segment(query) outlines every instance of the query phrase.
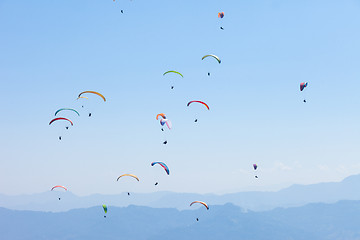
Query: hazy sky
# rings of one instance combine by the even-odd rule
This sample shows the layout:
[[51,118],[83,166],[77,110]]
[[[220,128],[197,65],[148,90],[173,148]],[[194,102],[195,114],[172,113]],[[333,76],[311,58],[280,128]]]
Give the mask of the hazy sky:
[[[271,190],[297,183],[306,184],[327,181],[338,181],[347,176],[360,173],[360,94],[360,2],[356,0],[277,0],[233,1],[115,0],[70,0],[52,1],[0,0],[0,80],[1,84],[0,193],[11,194],[24,194],[48,191],[53,185],[65,185],[78,196],[95,193],[116,194],[125,191],[143,192],[164,191],[208,193],[224,193],[245,190]],[[81,117],[69,112],[62,114],[74,121],[74,126],[66,131],[64,122],[48,125],[56,110],[64,107],[73,107],[80,111]],[[173,129],[162,132],[155,115],[165,112],[173,124]],[[94,95],[81,102],[76,100],[77,95],[84,90],[95,90],[105,95],[107,102]],[[124,173],[134,173],[141,179],[139,183],[130,178],[117,182],[115,178]],[[160,166],[150,167],[151,161],[163,161],[170,167],[169,177]],[[199,105],[185,106],[189,100],[203,100],[210,106],[210,111]],[[221,64],[210,58],[200,60],[206,54],[215,54],[221,58]],[[172,74],[162,75],[167,70],[176,70],[184,74],[184,78]],[[304,92],[299,92],[299,84],[304,81],[310,82]],[[253,163],[257,163],[259,180],[254,178]],[[223,20],[216,17],[219,11],[226,12]],[[166,138],[168,145],[161,144]],[[308,103],[301,102],[305,96]]]

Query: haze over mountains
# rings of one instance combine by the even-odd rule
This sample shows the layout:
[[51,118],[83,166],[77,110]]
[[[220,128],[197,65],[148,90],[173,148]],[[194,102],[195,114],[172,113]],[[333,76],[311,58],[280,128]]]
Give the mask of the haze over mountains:
[[193,210],[186,210],[180,211],[176,209],[140,207],[132,205],[124,208],[108,206],[107,218],[103,217],[104,213],[101,206],[84,209],[79,209],[58,213],[11,210],[0,208],[0,227],[1,239],[23,240],[68,239],[86,240],[99,239],[135,239],[139,240],[166,239],[172,240],[195,239],[233,239],[250,240],[254,239],[299,240],[307,240],[311,239],[322,240],[351,240],[360,239],[360,201],[342,201],[334,204],[317,203],[295,208],[278,208],[270,211],[260,212],[244,211],[240,208],[231,204],[220,205],[212,205],[208,211],[203,207]]
[[[62,193],[49,191],[42,193],[30,195],[10,196],[0,195],[0,206],[5,208],[17,210],[50,211],[58,212],[72,209],[85,208],[107,204],[113,206],[122,207],[132,205],[145,206],[155,208],[175,208],[179,210],[189,209],[189,202],[196,200],[201,200],[213,205],[222,205],[227,203],[231,203],[244,209],[254,211],[259,211],[270,210],[279,207],[290,207],[301,206],[310,203],[315,203],[319,202],[326,203],[334,203],[341,200],[360,200],[360,191],[355,191],[354,186],[360,186],[360,175],[353,175],[340,182],[333,182],[308,185],[295,185],[276,192],[243,192],[220,195],[210,194],[178,193],[169,192],[141,193],[133,193],[129,196],[125,193],[117,195],[102,195],[98,194],[82,197],[77,196],[70,192]],[[61,196],[61,202],[57,199]]]

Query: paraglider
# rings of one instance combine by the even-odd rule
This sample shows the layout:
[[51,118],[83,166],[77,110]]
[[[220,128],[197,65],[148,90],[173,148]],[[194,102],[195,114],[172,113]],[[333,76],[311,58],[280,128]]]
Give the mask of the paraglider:
[[102,206],[105,214],[104,217],[105,219],[106,217],[107,210],[108,210],[106,205],[104,203]]
[[[120,175],[117,179],[118,182],[120,178],[127,176],[134,178],[138,181],[139,181],[139,179],[136,175],[130,174],[124,174]],[[128,191],[127,195],[130,196],[130,194]]]
[[154,164],[159,164],[160,166],[164,168],[164,169],[168,176],[169,174],[169,169],[165,163],[161,162],[152,162],[151,165],[152,166],[156,165]]
[[[164,73],[163,72],[163,76],[164,76],[169,73],[174,73],[182,77],[183,79],[183,76],[180,72],[172,70],[171,70],[169,71],[168,71]],[[171,89],[174,89],[174,86],[171,86]]]
[[121,13],[123,13],[123,10],[121,10]]
[[[224,12],[219,12],[218,14],[218,18],[221,18],[221,20],[224,16]],[[221,30],[225,30],[224,29],[221,25],[220,28]]]
[[[220,58],[215,55],[211,54],[207,55],[206,55],[202,57],[202,61],[203,60],[208,57],[211,57],[217,60],[220,65],[221,61]],[[210,72],[208,72],[208,76],[210,76]]]
[[[301,83],[300,84],[300,90],[301,92],[305,89],[303,88],[306,88],[308,84],[308,82],[303,82]],[[303,102],[306,103],[306,99],[304,99]]]
[[163,144],[167,144],[167,141],[164,141]]
[[[151,166],[154,166],[156,164],[160,165],[162,168],[163,166],[163,168],[167,174],[168,176],[170,174],[169,169],[165,163],[161,162],[153,162],[152,161]],[[155,186],[158,185],[158,181],[157,183],[156,181]]]
[[[49,124],[50,125],[54,122],[60,120],[64,120],[70,122],[71,125],[73,126],[73,125],[72,121],[66,118],[60,117],[59,118],[55,118],[50,121]],[[59,140],[63,139],[61,138],[63,137],[59,136]],[[68,129],[67,125],[66,128],[67,129]]]
[[[195,201],[190,204],[190,206],[191,206],[196,203],[202,204],[205,208],[206,207],[207,210],[209,210],[209,209],[208,205],[204,202],[200,201]],[[199,221],[199,218],[196,218],[196,221]]]
[[[60,188],[65,189],[63,190],[67,191],[67,188],[63,186],[59,185],[57,185],[51,188],[51,192],[52,191],[55,189]],[[58,196],[58,200],[61,200],[60,196],[59,198]]]
[[[102,98],[104,102],[106,102],[106,98],[101,93],[94,91],[83,91],[85,92],[81,92],[78,96],[78,99],[82,98],[82,95],[88,93],[94,94],[97,95]],[[89,117],[91,117],[91,113],[89,113]]]
[[[187,106],[190,106],[190,104],[195,103],[199,103],[203,105],[209,110],[210,110],[208,105],[204,102],[200,101],[191,101],[187,103]],[[196,117],[194,121],[196,123],[198,120]]]
[[[258,167],[257,164],[253,164],[254,171],[256,171]],[[255,178],[258,178],[257,174],[256,176],[255,174]]]

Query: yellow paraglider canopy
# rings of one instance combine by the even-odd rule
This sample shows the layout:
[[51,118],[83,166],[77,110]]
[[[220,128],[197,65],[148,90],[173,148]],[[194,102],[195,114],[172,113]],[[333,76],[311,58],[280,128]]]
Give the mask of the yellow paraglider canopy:
[[139,179],[136,175],[130,174],[122,174],[124,175],[120,175],[117,179],[117,182],[121,177],[125,176],[129,176],[135,178],[138,182],[139,180]]
[[95,94],[101,97],[104,101],[105,103],[106,100],[104,96],[98,92],[92,91],[83,91],[85,92],[81,92],[78,96],[78,99],[83,97],[81,95],[86,93],[90,93]]

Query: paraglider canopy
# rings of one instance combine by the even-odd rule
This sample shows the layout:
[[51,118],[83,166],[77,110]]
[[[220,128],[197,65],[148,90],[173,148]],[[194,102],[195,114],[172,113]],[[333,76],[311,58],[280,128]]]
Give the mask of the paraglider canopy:
[[60,120],[64,120],[70,122],[72,126],[73,126],[73,125],[72,121],[66,118],[60,117],[59,118],[55,118],[50,121],[49,124],[50,125],[54,122]]
[[[168,176],[169,174],[169,169],[165,163],[161,162],[153,162],[152,161],[151,166],[155,166],[153,165],[158,164],[163,167],[167,174]],[[157,185],[156,183],[155,185]]]
[[136,175],[130,174],[122,174],[124,175],[120,175],[117,179],[118,182],[120,178],[125,176],[129,176],[135,178],[138,182],[139,180],[139,179]]
[[258,166],[256,165],[258,164],[253,164],[254,171],[255,170],[256,170]]
[[105,213],[107,213],[107,207],[104,203],[102,206]]
[[163,113],[159,113],[161,114],[157,114],[156,119],[157,121],[159,117],[160,116],[164,119],[166,119],[166,115]]
[[170,120],[168,119],[160,119],[160,122],[161,126],[164,126],[165,123],[170,130],[172,128],[172,124]]
[[222,60],[218,59],[220,58],[215,55],[211,54],[208,55],[206,55],[202,57],[202,61],[203,60],[208,57],[212,57],[216,59],[220,65],[221,61]]
[[60,112],[66,110],[72,111],[75,112],[79,117],[80,115],[75,109],[69,108],[62,108],[60,109],[55,112],[55,116]]
[[190,206],[191,206],[196,203],[202,204],[202,205],[206,207],[207,210],[209,210],[209,209],[208,205],[204,202],[200,201],[195,201],[191,203]]
[[218,14],[218,18],[223,18],[224,16],[224,12],[219,12]]
[[52,191],[57,188],[63,188],[66,192],[67,190],[67,188],[63,186],[59,185],[55,185],[57,186],[52,187],[51,191]]
[[171,70],[169,71],[168,71],[164,73],[163,72],[163,76],[169,73],[174,73],[180,75],[182,77],[184,76],[179,72]]
[[81,98],[81,95],[86,93],[90,93],[95,94],[101,97],[104,101],[105,103],[106,100],[104,96],[98,92],[92,91],[83,91],[85,92],[81,92],[78,96],[78,99]]
[[303,91],[306,86],[307,88],[308,82],[303,82],[301,83],[300,84],[300,91]]
[[204,102],[200,101],[192,101],[188,102],[187,106],[188,106],[193,103],[198,103],[202,104],[209,110],[210,110],[208,105]]

